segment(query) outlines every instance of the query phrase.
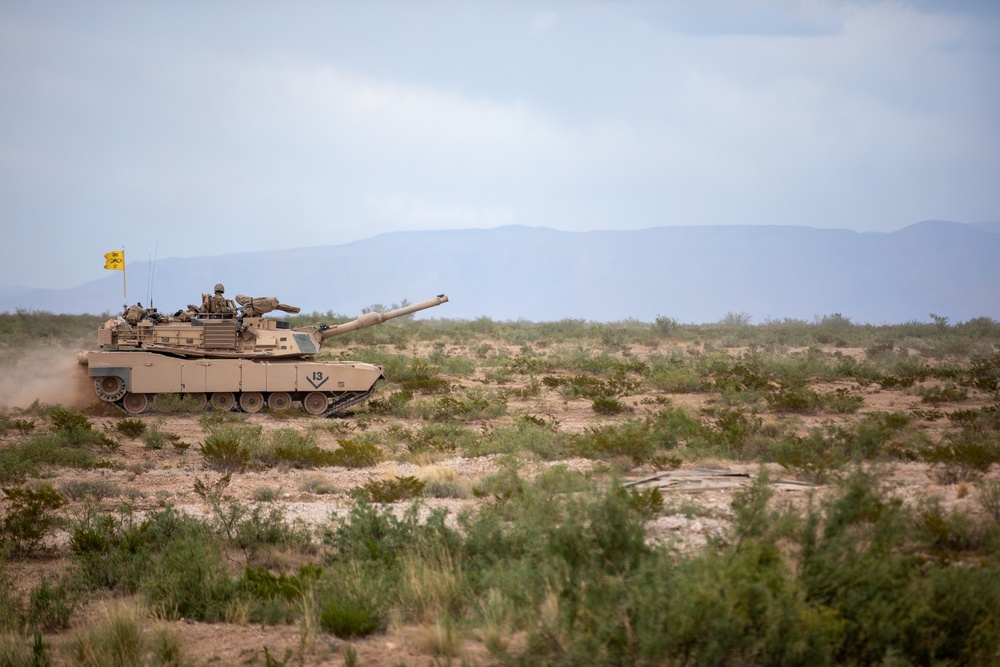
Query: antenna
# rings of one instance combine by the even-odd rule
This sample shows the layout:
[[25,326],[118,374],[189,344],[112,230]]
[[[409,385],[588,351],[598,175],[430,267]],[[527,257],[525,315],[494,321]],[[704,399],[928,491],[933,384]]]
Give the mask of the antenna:
[[152,260],[149,263],[149,270],[148,297],[150,308],[153,309],[153,299],[152,295],[153,281],[155,274],[155,264],[158,253],[159,238],[157,237],[156,243]]

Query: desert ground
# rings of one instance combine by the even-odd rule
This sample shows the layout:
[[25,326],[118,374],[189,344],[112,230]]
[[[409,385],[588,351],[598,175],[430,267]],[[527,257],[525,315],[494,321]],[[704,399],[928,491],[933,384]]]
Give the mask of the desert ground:
[[[45,583],[65,583],[69,614],[45,625],[10,621],[3,649],[16,657],[40,636],[52,665],[88,664],[84,648],[110,616],[126,608],[138,614],[149,636],[172,638],[174,653],[151,649],[148,636],[136,664],[245,665],[406,665],[531,663],[532,628],[515,622],[501,632],[482,621],[485,602],[474,590],[455,608],[387,603],[378,630],[346,638],[317,625],[315,610],[297,601],[280,621],[257,618],[247,602],[229,605],[222,618],[190,619],[158,605],[145,591],[77,584],[74,534],[88,512],[120,517],[124,505],[139,520],[169,507],[217,527],[225,523],[225,507],[259,507],[309,535],[310,547],[268,543],[253,555],[220,537],[224,567],[235,580],[249,563],[280,575],[310,563],[333,562],[322,533],[349,520],[361,497],[399,518],[415,510],[418,522],[443,513],[447,527],[462,531],[461,517],[496,511],[501,481],[512,475],[528,484],[562,475],[577,481],[570,494],[621,488],[655,503],[642,517],[643,540],[684,557],[710,550],[723,551],[736,541],[734,500],[766,474],[770,506],[808,511],[860,469],[875,475],[886,496],[915,509],[931,503],[942,516],[963,516],[988,525],[998,477],[997,454],[996,327],[980,335],[957,329],[824,328],[820,322],[773,330],[730,322],[711,328],[624,323],[617,325],[405,322],[325,347],[320,359],[356,359],[384,365],[386,377],[370,402],[330,418],[311,418],[296,410],[252,414],[188,412],[182,399],[169,411],[130,415],[97,400],[74,354],[86,340],[28,343],[3,349],[0,449],[27,452],[27,443],[58,430],[52,408],[86,419],[84,429],[99,435],[88,446],[100,464],[39,464],[20,474],[5,472],[4,487],[51,488],[63,499],[40,541],[27,550],[8,529],[5,569],[7,603],[27,609]],[[300,445],[332,454],[351,443],[377,449],[376,458],[349,466],[260,456],[236,463],[207,454],[212,434],[240,432],[266,443],[298,434]],[[987,462],[947,456],[975,430]],[[415,480],[419,488],[383,503],[374,490],[401,490],[403,480]],[[867,451],[855,444],[873,423],[885,428]],[[830,443],[829,451],[800,453],[815,443]],[[996,560],[968,547],[968,558]]]

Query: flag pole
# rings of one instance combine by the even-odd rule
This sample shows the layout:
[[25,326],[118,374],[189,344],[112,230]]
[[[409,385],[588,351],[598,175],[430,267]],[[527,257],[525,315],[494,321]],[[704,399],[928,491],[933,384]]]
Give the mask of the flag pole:
[[124,246],[122,246],[122,262],[123,284],[123,295],[124,307],[127,308],[128,307],[127,294],[127,289],[126,272],[125,263]]

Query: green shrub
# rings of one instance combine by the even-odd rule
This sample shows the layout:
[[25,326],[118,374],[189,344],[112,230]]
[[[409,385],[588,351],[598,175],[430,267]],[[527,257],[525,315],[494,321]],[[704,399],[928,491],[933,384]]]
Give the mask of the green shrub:
[[343,439],[338,440],[339,448],[333,451],[329,465],[351,468],[362,468],[375,466],[383,460],[384,456],[381,450],[374,444],[367,442]]
[[141,437],[144,444],[148,449],[158,450],[163,449],[168,442],[178,449],[186,449],[187,445],[181,442],[179,435],[160,431],[158,427],[152,426],[145,430]]
[[143,435],[146,430],[146,425],[143,420],[136,418],[123,418],[114,423],[114,429],[118,432],[127,437],[133,438],[137,438]]
[[55,512],[66,504],[66,499],[51,487],[46,485],[37,488],[25,487],[2,487],[6,499],[3,518],[0,522],[0,541],[5,549],[17,556],[22,557],[29,555],[39,547],[44,537],[55,524],[57,519]]
[[555,423],[529,416],[522,416],[517,418],[511,426],[502,426],[484,431],[481,437],[463,437],[454,439],[465,457],[485,456],[493,454],[509,454],[514,455],[527,452],[536,455],[547,462],[571,455],[573,437],[559,430]]
[[389,375],[407,391],[426,394],[447,393],[451,387],[450,382],[444,378],[438,377],[434,368],[418,358],[414,358],[410,363],[410,367]]
[[976,433],[987,433],[1000,431],[1000,405],[995,404],[976,409],[955,410],[948,413],[948,419],[953,423],[959,425],[964,429]]
[[20,435],[24,436],[28,435],[34,431],[36,427],[36,423],[35,420],[19,418],[14,418],[16,419],[10,420],[10,424]]
[[935,386],[927,388],[922,388],[917,392],[921,397],[921,401],[925,403],[938,404],[952,402],[960,402],[966,400],[968,391],[963,388],[959,388],[950,383],[943,386]]
[[251,507],[234,500],[223,501],[222,498],[210,500],[215,531],[225,539],[229,546],[240,549],[243,553],[247,563],[257,562],[264,550],[270,547],[291,548],[304,552],[311,551],[312,537],[308,527],[301,521],[288,522],[282,508],[268,504],[258,504]]
[[261,466],[258,455],[261,446],[262,430],[260,426],[239,427],[235,426],[220,426],[211,431],[199,449],[211,468],[223,472],[235,472]]
[[574,449],[576,454],[589,458],[601,459],[628,458],[636,466],[643,464],[652,458],[656,452],[659,444],[655,435],[648,422],[630,420],[621,424],[604,426],[588,427],[584,433],[574,437]]
[[411,430],[395,426],[389,428],[388,435],[392,438],[406,442],[406,450],[411,454],[420,454],[430,452],[441,452],[446,453],[453,452],[458,448],[466,445],[476,439],[475,433],[465,426],[449,423],[429,423],[416,430]]
[[472,420],[495,418],[505,414],[507,409],[506,400],[503,396],[494,392],[486,393],[479,391],[468,391],[465,397],[457,398],[449,396],[441,397],[427,409],[421,411],[421,416],[435,421]]
[[598,396],[592,400],[592,409],[597,414],[610,416],[630,411],[628,407],[616,398],[604,396]]
[[390,479],[370,480],[356,490],[357,497],[362,497],[373,503],[389,504],[422,496],[426,482],[411,476],[397,477]]
[[73,640],[71,653],[73,664],[79,667],[140,667],[145,664],[148,650],[145,628],[147,621],[139,609],[133,606],[119,605],[106,609],[102,618]]
[[322,449],[316,443],[315,433],[303,433],[293,429],[279,429],[271,432],[269,446],[270,454],[269,458],[275,463],[288,465],[294,468],[307,468],[337,465],[334,452]]
[[151,608],[164,618],[173,619],[183,618],[211,622],[223,620],[227,606],[235,597],[237,592],[235,584],[229,577],[224,556],[218,544],[203,533],[190,533],[169,539],[149,560],[140,584],[140,589]]
[[814,390],[806,386],[795,386],[782,383],[779,388],[765,394],[764,398],[772,410],[778,412],[809,413],[818,411],[824,404],[823,398]]
[[87,431],[92,430],[92,426],[86,416],[76,411],[57,407],[52,409],[50,416],[54,430],[68,432],[73,432],[79,430],[83,430]]
[[824,404],[831,410],[838,413],[853,413],[858,411],[864,403],[864,398],[862,395],[853,393],[845,388],[838,388],[834,392],[827,394],[822,397]]
[[70,619],[78,603],[75,597],[75,593],[67,582],[51,583],[47,577],[43,576],[39,584],[30,591],[26,622],[27,627],[36,631],[56,631],[68,629],[70,623]]
[[91,480],[66,480],[59,485],[59,492],[69,499],[76,501],[87,499],[101,500],[122,495],[122,489],[117,483],[103,479]]
[[936,479],[942,484],[954,484],[975,479],[987,472],[994,463],[1000,462],[1000,448],[997,443],[984,440],[981,436],[964,430],[956,436],[950,437],[948,442],[937,445],[924,452],[923,459],[932,466]]
[[1000,354],[994,354],[990,356],[976,356],[971,360],[969,371],[971,385],[981,390],[989,392],[997,392],[1000,387],[997,382],[1000,382]]
[[761,418],[753,415],[747,415],[741,411],[722,408],[716,410],[706,411],[714,420],[714,439],[723,446],[729,455],[737,457],[744,457],[751,453],[751,444],[757,433],[761,430],[763,422]]

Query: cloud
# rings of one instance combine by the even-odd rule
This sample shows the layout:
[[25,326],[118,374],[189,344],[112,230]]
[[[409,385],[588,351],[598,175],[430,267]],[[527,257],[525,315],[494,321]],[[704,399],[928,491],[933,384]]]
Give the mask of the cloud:
[[711,2],[689,2],[685,0],[641,0],[630,4],[644,17],[662,29],[683,34],[706,35],[755,35],[772,37],[833,35],[842,31],[849,10],[844,4],[833,0],[715,0]]
[[540,35],[550,31],[555,27],[558,22],[558,15],[552,12],[543,12],[533,16],[529,24],[529,28],[530,32],[536,35]]
[[452,203],[432,203],[411,195],[396,194],[387,196],[368,197],[363,204],[363,210],[377,223],[388,223],[389,228],[440,229],[473,227],[486,228],[514,224],[516,220],[515,212],[503,207],[490,208]]

